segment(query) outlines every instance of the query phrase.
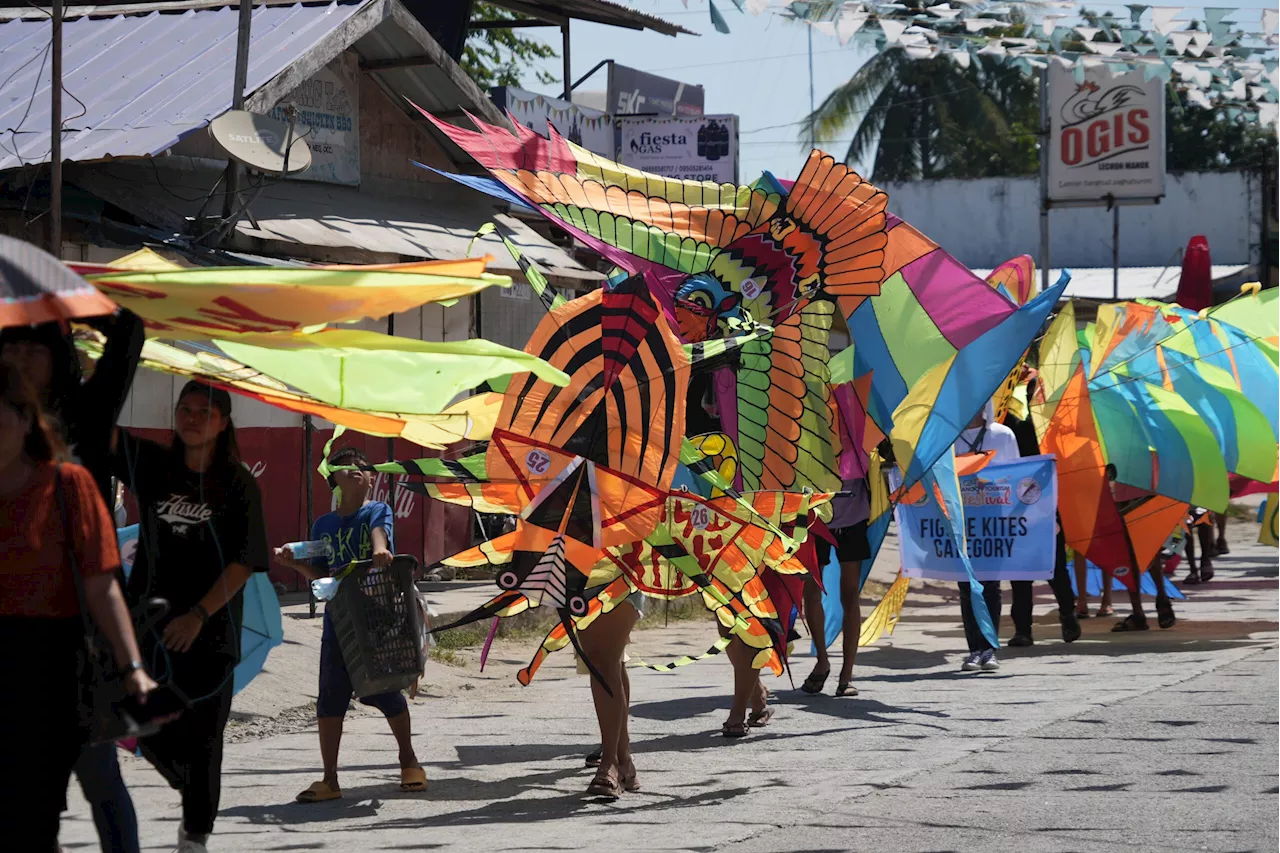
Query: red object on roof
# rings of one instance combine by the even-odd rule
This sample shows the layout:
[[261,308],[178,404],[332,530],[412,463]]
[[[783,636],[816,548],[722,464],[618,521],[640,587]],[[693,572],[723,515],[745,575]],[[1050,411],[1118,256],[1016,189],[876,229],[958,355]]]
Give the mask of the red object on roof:
[[1213,303],[1210,253],[1207,238],[1198,235],[1191,238],[1183,257],[1182,270],[1176,297],[1177,303],[1185,308],[1196,311],[1211,307]]

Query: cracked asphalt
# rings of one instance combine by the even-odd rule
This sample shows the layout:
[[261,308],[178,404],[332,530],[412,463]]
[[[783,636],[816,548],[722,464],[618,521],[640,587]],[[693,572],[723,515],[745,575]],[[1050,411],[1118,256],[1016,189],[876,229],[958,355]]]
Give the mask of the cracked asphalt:
[[[425,695],[412,703],[416,745],[431,782],[425,795],[398,792],[394,743],[380,718],[362,710],[349,716],[342,757],[343,800],[308,806],[293,803],[294,794],[319,777],[318,743],[304,708],[313,699],[319,620],[286,619],[287,642],[236,704],[237,737],[226,749],[222,805],[210,851],[519,850],[730,851],[928,851],[1056,851],[1275,851],[1277,847],[1277,550],[1250,543],[1257,525],[1234,523],[1232,555],[1217,560],[1217,578],[1178,605],[1179,623],[1169,631],[1114,635],[1109,618],[1084,621],[1085,637],[1069,647],[1060,641],[1048,585],[1038,585],[1036,646],[1002,651],[1000,673],[961,674],[962,635],[955,589],[914,586],[895,634],[859,654],[856,698],[810,697],[775,679],[775,722],[739,742],[719,737],[732,679],[726,660],[709,660],[665,674],[633,669],[632,738],[643,791],[609,804],[584,797],[591,773],[581,762],[598,738],[587,685],[566,652],[553,656],[528,689],[513,680],[538,641],[498,642],[482,674],[474,651],[458,651],[450,665],[432,663]],[[148,850],[172,849],[180,811],[177,797],[144,761],[123,761]],[[655,661],[706,648],[715,634],[711,622],[697,619],[636,632],[631,656]],[[88,808],[73,783],[61,841],[67,850],[97,848]],[[812,667],[803,643],[793,658],[797,685]],[[888,580],[897,557],[889,551],[876,566],[876,576]],[[661,604],[651,606],[646,623],[662,622]]]

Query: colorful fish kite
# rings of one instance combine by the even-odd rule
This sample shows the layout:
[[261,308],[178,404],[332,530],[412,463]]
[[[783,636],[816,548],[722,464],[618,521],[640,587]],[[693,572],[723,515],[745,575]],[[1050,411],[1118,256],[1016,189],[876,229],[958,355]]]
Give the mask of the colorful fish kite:
[[[1095,393],[1089,383],[1092,331],[1077,332],[1073,302],[1062,308],[1039,347],[1039,381],[1032,404],[1032,413],[1042,451],[1056,456],[1059,486],[1059,517],[1068,546],[1132,586],[1188,511],[1188,502],[1177,495],[1153,493],[1151,473],[1159,468],[1159,454],[1150,441],[1149,424],[1134,408],[1132,399],[1145,404],[1146,398],[1132,392],[1127,398],[1108,382]],[[1139,493],[1153,495],[1120,513],[1107,470],[1111,469],[1117,482],[1138,487]],[[1161,440],[1166,446],[1178,438],[1168,437]]]
[[1063,292],[1070,277],[1065,273],[1055,286],[1019,307],[905,222],[890,215],[884,279],[879,296],[850,306],[842,303],[854,345],[839,356],[840,368],[833,367],[832,382],[853,381],[856,389],[865,389],[867,414],[890,439],[906,484],[916,483],[951,446],[972,417],[989,400],[1024,352]]

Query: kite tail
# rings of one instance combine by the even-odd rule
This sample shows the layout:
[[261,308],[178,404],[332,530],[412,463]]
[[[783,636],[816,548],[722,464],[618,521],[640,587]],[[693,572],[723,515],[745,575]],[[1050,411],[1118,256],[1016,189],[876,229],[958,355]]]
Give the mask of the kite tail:
[[529,608],[529,601],[525,596],[517,591],[506,591],[477,608],[470,613],[448,624],[432,629],[430,633],[434,635],[473,623],[489,617],[501,617],[513,616]]
[[967,550],[964,515],[954,452],[949,447],[934,465],[926,471],[922,482],[935,500],[947,523],[945,527],[954,544],[964,567],[969,585],[974,618],[983,636],[992,648],[999,648],[998,634],[983,597],[983,584],[976,578]]
[[856,301],[879,294],[883,276],[884,250],[888,243],[885,211],[889,196],[828,154],[814,150],[786,200],[786,211],[790,219],[798,221],[819,238],[815,247],[812,236],[799,229],[773,234],[797,258],[819,253],[803,270],[816,269],[797,284],[807,289],[821,288],[832,297],[851,298]]
[[516,675],[518,680],[524,687],[528,685],[548,655],[563,648],[571,642],[571,632],[567,622],[563,621],[554,626],[545,638],[529,664]]
[[499,624],[499,618],[495,617],[492,623],[484,644],[482,650],[480,661],[480,671],[483,672],[491,646],[496,634]]
[[909,580],[900,571],[894,582],[889,588],[882,599],[863,623],[858,643],[859,647],[871,646],[883,636],[892,634],[900,617],[908,592]]
[[681,667],[718,655],[724,651],[733,640],[732,636],[719,638],[706,652],[696,656],[684,656],[663,664],[650,664],[642,660],[636,660],[629,665],[633,668],[644,668],[658,672],[669,672]]
[[572,644],[575,652],[593,678],[600,683],[608,696],[612,697],[614,694],[609,684],[602,676],[581,647],[576,631],[571,626],[571,618],[567,608],[561,608],[559,612],[561,616],[561,624],[565,629],[569,640]]
[[565,296],[561,294],[554,288],[536,263],[526,257],[511,239],[514,235],[509,229],[497,222],[488,222],[477,233],[477,237],[496,231],[511,256],[523,273],[525,278],[548,311],[554,310],[568,301]]

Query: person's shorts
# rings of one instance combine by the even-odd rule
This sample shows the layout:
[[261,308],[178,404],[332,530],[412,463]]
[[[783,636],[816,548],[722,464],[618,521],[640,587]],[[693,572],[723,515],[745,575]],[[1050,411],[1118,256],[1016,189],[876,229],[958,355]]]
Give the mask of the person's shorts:
[[[871,555],[868,534],[868,521],[863,521],[849,526],[830,530],[837,543],[835,549],[837,560],[841,563],[860,562],[870,559]],[[819,566],[826,566],[831,557],[832,545],[822,537],[814,534],[817,557]]]
[[[331,619],[326,611],[324,616],[321,643],[317,708],[317,717],[323,718],[344,717],[354,693],[353,687]],[[389,719],[404,713],[408,710],[407,700],[401,691],[393,691],[360,698],[358,701],[367,706],[376,708]]]

